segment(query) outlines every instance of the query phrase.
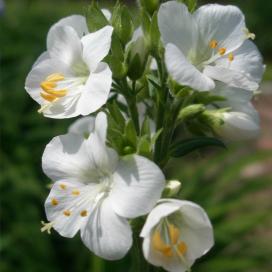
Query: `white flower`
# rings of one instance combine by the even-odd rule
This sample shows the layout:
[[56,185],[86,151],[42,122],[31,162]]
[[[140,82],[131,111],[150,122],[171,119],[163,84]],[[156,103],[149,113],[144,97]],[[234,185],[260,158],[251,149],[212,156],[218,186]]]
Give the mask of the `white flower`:
[[174,1],[170,1],[161,5],[158,15],[158,22],[163,42],[165,45],[165,60],[168,71],[172,78],[182,85],[190,86],[194,89],[201,91],[205,91],[212,90],[215,86],[216,81],[221,81],[233,87],[242,88],[248,90],[256,90],[263,74],[264,68],[261,55],[253,42],[247,40],[253,37],[246,28],[244,15],[237,7],[229,5],[225,6],[214,4],[205,5],[201,7],[192,14],[188,10],[184,4]]
[[108,53],[110,49],[113,27],[107,26],[93,33],[88,34],[88,30],[85,17],[78,15],[74,15],[63,19],[51,27],[47,36],[47,51],[42,54],[34,64],[26,80],[25,87],[27,91],[33,99],[41,105],[40,111],[47,117],[56,118],[68,118],[80,115],[87,115],[99,109],[107,100],[110,91],[112,80],[112,74],[110,69],[106,63],[101,62]]
[[196,259],[207,253],[214,244],[213,229],[209,219],[204,210],[199,206],[191,202],[172,199],[162,199],[159,203],[150,213],[142,230],[140,236],[144,238],[143,245],[143,252],[147,261],[156,266],[161,266],[166,270],[172,272],[177,272],[190,271],[190,268]]
[[130,225],[125,218],[134,218],[148,213],[159,199],[164,186],[164,177],[162,172],[154,163],[143,157],[136,155],[120,158],[113,149],[106,147],[105,143],[107,126],[107,121],[104,113],[100,113],[96,118],[94,132],[86,139],[73,133],[54,138],[47,146],[43,154],[42,163],[44,172],[55,182],[45,203],[45,207],[47,218],[50,222],[41,229],[46,231],[52,227],[64,237],[73,237],[79,230],[83,242],[88,248],[100,257],[111,260],[122,258],[132,245],[132,235]]
[[93,132],[94,131],[95,123],[95,118],[92,116],[85,116],[87,117],[82,117],[73,122],[68,129],[68,132],[71,133],[78,134],[87,138],[88,138],[89,134]]

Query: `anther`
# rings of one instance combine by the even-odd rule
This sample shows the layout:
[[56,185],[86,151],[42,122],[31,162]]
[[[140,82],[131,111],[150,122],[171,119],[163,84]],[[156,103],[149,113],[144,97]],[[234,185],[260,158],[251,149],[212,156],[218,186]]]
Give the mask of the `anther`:
[[233,53],[230,53],[228,56],[229,61],[232,62],[234,60],[234,56]]
[[181,241],[181,242],[178,243],[177,248],[180,254],[184,255],[187,251],[187,247],[186,243]]
[[178,241],[180,236],[180,232],[179,229],[174,226],[175,225],[170,224],[168,228],[170,239],[172,244],[175,244],[173,245],[177,244]]
[[50,75],[46,78],[47,81],[51,81],[55,82],[60,81],[65,79],[65,78],[62,74],[58,73],[54,73]]
[[51,201],[51,203],[53,206],[57,206],[59,203],[57,199],[56,198],[52,198]]
[[54,102],[52,101],[56,100],[56,97],[50,94],[45,93],[41,92],[40,94],[42,98],[50,102]]
[[222,48],[224,47],[218,49],[218,53],[222,56],[226,53],[226,48]]
[[78,190],[73,190],[72,193],[72,195],[76,196],[80,195],[80,191]]
[[71,213],[69,210],[65,210],[64,212],[63,210],[63,214],[68,217],[72,214]]
[[87,210],[82,210],[80,213],[80,214],[82,217],[86,217],[87,215]]
[[218,46],[218,42],[217,41],[213,39],[214,40],[211,40],[209,44],[210,48],[214,49]]
[[64,184],[60,184],[59,187],[63,190],[64,190],[68,187]]

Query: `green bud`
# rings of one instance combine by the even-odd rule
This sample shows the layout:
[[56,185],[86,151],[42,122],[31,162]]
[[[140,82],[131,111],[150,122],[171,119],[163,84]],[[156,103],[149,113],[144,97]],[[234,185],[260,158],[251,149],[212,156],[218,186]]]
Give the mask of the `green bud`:
[[135,153],[135,149],[133,147],[129,146],[125,146],[123,150],[123,154],[126,155],[130,154]]
[[196,11],[195,10],[197,6],[197,0],[177,0],[177,1],[185,4],[185,6],[186,4],[190,12]]
[[176,180],[171,180],[169,181],[168,181],[165,187],[163,194],[164,197],[171,197],[177,195],[180,190],[182,185],[180,181]]
[[195,118],[198,115],[204,112],[206,108],[205,107],[203,104],[192,104],[194,105],[190,105],[182,109],[179,114],[178,119],[183,121],[187,121],[187,120]]
[[150,15],[154,15],[152,14],[158,9],[160,2],[159,0],[140,0],[140,3],[143,9],[147,11]]
[[134,30],[134,26],[131,15],[130,14],[127,7],[124,5],[119,5],[121,4],[117,5],[114,11],[112,18],[112,24],[115,30],[115,32],[123,44],[124,45],[125,45],[131,40]]
[[87,17],[88,30],[89,29],[91,33],[100,29],[109,24],[108,20],[106,18],[101,10],[95,2],[93,1],[91,5],[88,8],[86,17]]
[[148,51],[144,37],[139,37],[136,41],[132,42],[128,47],[127,52],[127,56],[126,60],[128,67],[128,75],[132,80],[136,80],[140,78],[143,75],[147,61],[148,57]]
[[214,130],[216,130],[223,125],[224,121],[223,118],[223,113],[228,110],[226,107],[225,109],[213,110],[208,110],[204,112],[199,116],[199,120],[207,125]]

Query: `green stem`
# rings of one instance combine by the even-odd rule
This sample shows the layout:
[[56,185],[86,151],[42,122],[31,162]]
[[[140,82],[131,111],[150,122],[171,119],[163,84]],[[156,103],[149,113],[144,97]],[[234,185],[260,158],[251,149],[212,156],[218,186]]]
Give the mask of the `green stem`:
[[139,122],[137,105],[136,94],[136,83],[137,82],[133,81],[132,86],[132,88],[130,88],[126,79],[123,79],[122,84],[122,93],[124,96],[128,105],[128,109],[136,131],[138,136],[140,133]]
[[105,261],[102,259],[94,255],[93,257],[92,255],[91,262],[91,267],[90,271],[101,272],[105,271]]

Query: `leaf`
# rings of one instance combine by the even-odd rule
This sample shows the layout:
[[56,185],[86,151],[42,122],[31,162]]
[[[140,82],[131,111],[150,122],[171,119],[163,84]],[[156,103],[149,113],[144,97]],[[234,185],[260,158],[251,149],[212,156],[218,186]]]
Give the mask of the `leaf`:
[[96,31],[109,24],[108,20],[106,18],[103,13],[95,2],[93,1],[91,5],[89,7],[87,11],[87,22],[90,32],[92,32]]
[[196,137],[198,138],[189,139],[180,141],[174,144],[171,148],[170,155],[173,157],[179,157],[184,156],[191,152],[204,147],[209,146],[216,146],[224,148],[226,148],[225,144],[221,141],[215,138],[207,137]]
[[125,136],[128,141],[129,141],[130,145],[135,146],[136,146],[137,140],[137,134],[133,123],[131,119],[130,118],[126,125],[125,130]]
[[114,101],[111,103],[109,103],[107,104],[109,112],[110,117],[114,122],[115,126],[119,128],[120,131],[124,131],[125,125],[125,119],[120,110],[116,102]]

